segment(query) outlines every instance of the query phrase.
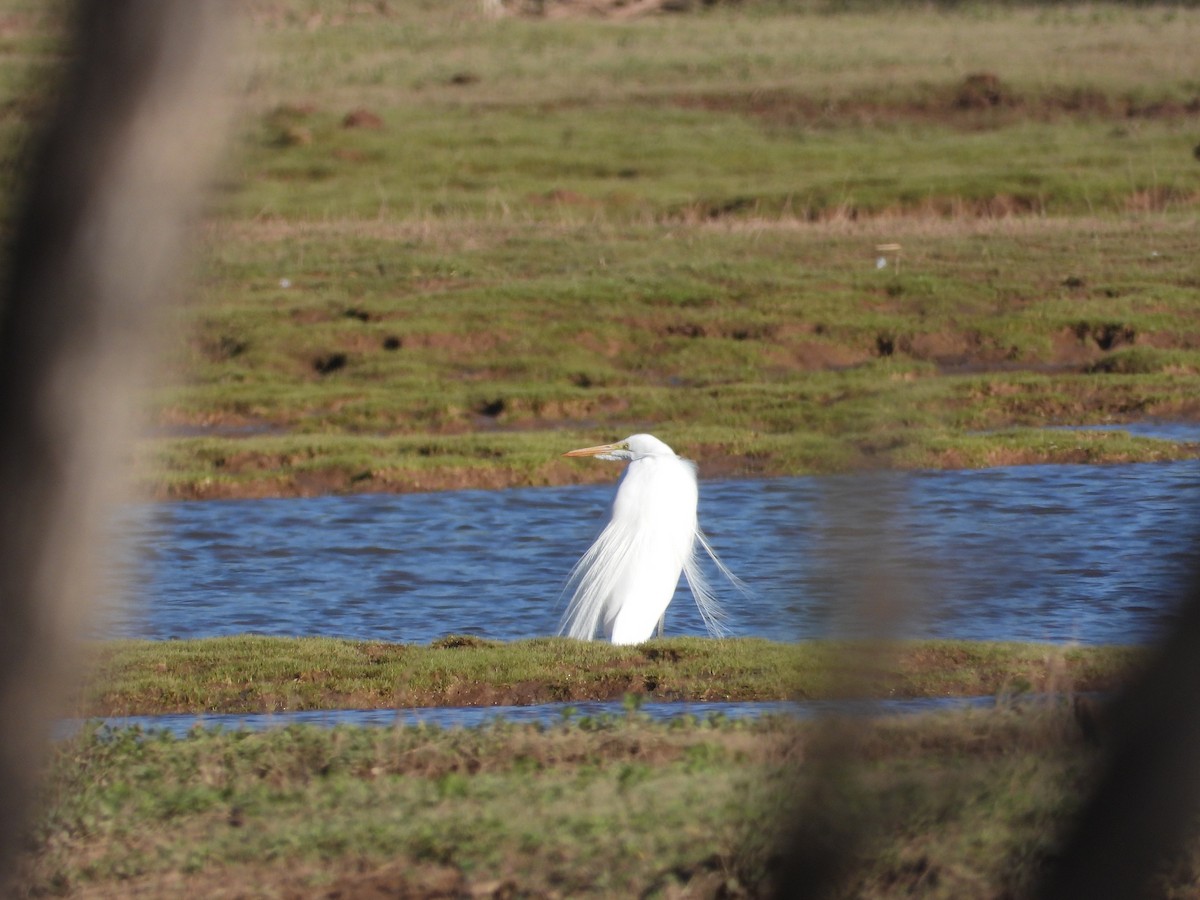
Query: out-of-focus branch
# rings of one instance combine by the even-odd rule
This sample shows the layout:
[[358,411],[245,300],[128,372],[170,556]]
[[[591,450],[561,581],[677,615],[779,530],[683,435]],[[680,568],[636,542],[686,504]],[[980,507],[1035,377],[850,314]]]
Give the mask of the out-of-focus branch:
[[1113,705],[1107,730],[1108,758],[1100,776],[1080,813],[1061,853],[1044,880],[1038,895],[1050,899],[1157,896],[1152,881],[1196,830],[1196,817],[1200,809],[1200,579],[1194,575],[1191,595],[1174,628],[1144,673]]
[[[864,473],[855,478],[831,479],[822,498],[821,517],[827,531],[856,539],[837,541],[825,556],[842,576],[839,605],[832,613],[834,627],[847,642],[839,649],[830,673],[835,695],[849,701],[878,695],[880,679],[892,671],[896,663],[894,642],[919,610],[917,586],[911,577],[914,569],[900,564],[916,555],[895,523],[895,512],[906,504],[907,476],[884,473]],[[779,898],[823,898],[843,895],[856,863],[890,830],[889,812],[863,803],[861,749],[865,723],[861,717],[833,715],[816,722],[802,753],[803,769],[796,782],[792,821],[783,825],[779,852],[770,865],[768,895]]]
[[184,228],[222,133],[220,60],[227,38],[229,8],[219,0],[84,0],[78,7],[70,73],[62,87],[58,108],[34,152],[13,228],[0,303],[0,610],[0,793],[6,800],[0,820],[0,859],[7,866],[31,799],[34,773],[62,695],[73,644],[84,621],[94,589],[91,573],[105,505],[122,485],[121,460],[134,413],[134,390],[149,368],[156,307],[170,295]]

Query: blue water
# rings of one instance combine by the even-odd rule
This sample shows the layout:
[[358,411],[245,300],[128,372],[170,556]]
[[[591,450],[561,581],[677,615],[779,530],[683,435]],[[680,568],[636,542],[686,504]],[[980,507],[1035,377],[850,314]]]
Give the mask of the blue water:
[[1176,442],[1184,442],[1193,443],[1200,442],[1200,424],[1193,422],[1158,420],[1148,420],[1131,423],[1078,426],[1058,426],[1050,430],[1079,431],[1106,431],[1125,432],[1136,437],[1145,437]]
[[[479,727],[498,723],[551,725],[588,718],[598,721],[623,719],[629,714],[621,700],[496,707],[447,707],[412,709],[359,709],[262,713],[196,714],[114,717],[89,720],[111,729],[139,728],[149,732],[164,731],[182,738],[197,729],[235,731],[261,731],[295,725],[374,727]],[[779,702],[647,702],[638,707],[637,716],[663,722],[689,716],[705,721],[713,718],[742,719],[771,715],[784,715],[801,718],[830,713],[857,715],[895,715],[972,708],[985,708],[1012,702],[1044,702],[1048,698],[1030,697],[1023,701],[989,696],[981,697],[943,697],[894,700]],[[65,737],[81,728],[81,720],[72,720],[61,724],[58,735]]]
[[[1136,643],[1152,640],[1169,620],[1185,581],[1200,508],[1200,462],[1111,466],[1035,466],[969,471],[701,482],[701,523],[724,562],[748,584],[748,597],[715,579],[732,635],[791,640],[886,627],[892,635],[1098,643]],[[128,583],[129,604],[108,616],[103,634],[164,639],[232,634],[317,635],[424,643],[453,632],[509,640],[554,634],[563,605],[558,595],[568,570],[602,526],[614,488],[607,486],[160,504],[131,510],[122,524],[130,553],[115,574]],[[668,611],[667,635],[705,633],[694,605],[683,587]]]

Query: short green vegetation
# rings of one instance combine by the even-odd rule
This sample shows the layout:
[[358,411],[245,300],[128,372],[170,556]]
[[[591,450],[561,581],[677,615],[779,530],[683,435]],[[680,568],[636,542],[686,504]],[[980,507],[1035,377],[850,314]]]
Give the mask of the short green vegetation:
[[780,644],[757,639],[674,638],[630,647],[552,638],[506,643],[451,636],[426,647],[316,638],[293,639],[240,636],[184,641],[136,641],[102,645],[95,671],[79,701],[79,715],[124,715],[172,712],[251,712],[313,709],[520,705],[549,702],[618,699],[630,694],[676,701],[824,699],[848,695],[889,698],[1111,690],[1126,679],[1142,653],[1131,647],[1069,647],[1008,643],[937,641],[866,644],[831,642]]
[[[1198,417],[1200,322],[1196,315],[1200,10],[1195,5],[824,2],[671,3],[685,13],[630,15],[655,4],[588,4],[594,15],[572,15],[558,2],[246,0],[235,84],[236,127],[162,333],[163,374],[144,398],[151,429],[135,453],[142,488],[160,499],[557,484],[613,475],[559,458],[561,451],[652,430],[712,476],[818,473],[874,468],[1170,460],[1200,455],[1196,444],[1050,427]],[[101,645],[74,707],[77,715],[510,704],[640,696],[693,702],[697,718],[660,726],[638,716],[473,730],[284,728],[261,734],[195,732],[184,739],[90,727],[56,745],[17,887],[29,896],[573,896],[760,896],[771,887],[790,815],[836,838],[840,816],[874,823],[844,891],[851,898],[1023,896],[1057,848],[1057,835],[1085,789],[1096,751],[1059,697],[1119,686],[1140,660],[1139,650],[932,641],[881,645],[673,639],[628,649],[550,639],[506,644],[454,637],[423,647],[335,640],[241,638]],[[6,223],[30,140],[52,99],[67,5],[63,0],[13,0],[0,23],[0,214]],[[703,700],[1044,694],[990,711],[866,722],[842,745],[821,723],[703,717]],[[1190,855],[1162,878],[1162,896],[1200,894],[1200,857]]]
[[[257,734],[195,731],[185,738],[89,729],[59,745],[43,790],[44,806],[23,861],[22,888],[34,896],[449,897],[765,897],[787,852],[793,821],[809,846],[844,852],[848,834],[858,835],[852,868],[840,896],[859,898],[1024,896],[1055,851],[1098,755],[1069,709],[1059,704],[1021,705],[969,713],[841,723],[696,718],[655,725],[637,715],[541,727],[500,724],[480,729],[291,727]],[[1193,896],[1200,887],[1194,853],[1164,875],[1156,896]]]
[[[773,3],[695,4],[688,15],[562,15],[559,4],[509,3],[492,19],[478,1],[377,4],[295,0],[248,5],[230,152],[198,232],[200,249],[164,342],[165,376],[146,399],[153,428],[138,454],[142,486],[157,497],[261,496],[567,483],[611,474],[558,459],[562,451],[644,430],[656,432],[712,476],[815,473],[883,466],[952,467],[1035,462],[1165,460],[1197,455],[1196,444],[1047,430],[1045,426],[1195,417],[1200,375],[1194,242],[1200,175],[1194,152],[1200,9],[1172,7]],[[43,110],[62,6],[22,3],[4,27],[1,78],[30,99],[0,109],[0,141],[15,153]]]

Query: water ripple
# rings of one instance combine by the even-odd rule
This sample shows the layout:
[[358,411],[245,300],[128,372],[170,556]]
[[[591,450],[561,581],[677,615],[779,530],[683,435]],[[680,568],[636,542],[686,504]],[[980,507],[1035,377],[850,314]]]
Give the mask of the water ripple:
[[[1039,466],[862,477],[787,478],[702,483],[701,523],[725,562],[747,582],[752,595],[743,599],[715,577],[733,635],[792,640],[846,630],[850,595],[907,592],[922,602],[901,628],[905,635],[985,639],[1132,643],[1152,639],[1168,621],[1187,574],[1200,491],[1200,462],[1113,466]],[[104,635],[182,639],[248,632],[276,635],[318,635],[423,643],[452,632],[509,640],[554,634],[562,606],[559,594],[567,572],[602,526],[614,487],[606,485],[490,491],[174,503],[130,509],[120,524],[128,550],[112,576],[126,583],[133,602],[107,617]],[[684,588],[668,612],[668,634],[704,634],[703,624]]]

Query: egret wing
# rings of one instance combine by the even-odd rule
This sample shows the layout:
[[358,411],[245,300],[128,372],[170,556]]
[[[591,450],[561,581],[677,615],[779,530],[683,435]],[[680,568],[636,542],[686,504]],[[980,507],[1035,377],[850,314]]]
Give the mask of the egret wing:
[[610,522],[592,545],[572,568],[564,592],[571,591],[572,597],[559,625],[559,634],[582,640],[592,640],[599,628],[608,604],[618,587],[622,574],[633,551],[633,545],[629,535],[616,523]]
[[714,637],[721,637],[728,633],[724,626],[725,614],[717,600],[700,565],[699,551],[700,547],[705,551],[720,573],[740,592],[745,595],[746,589],[742,581],[728,569],[716,554],[701,530],[697,529],[696,536],[696,546],[685,562],[683,571],[698,609],[709,633]]

